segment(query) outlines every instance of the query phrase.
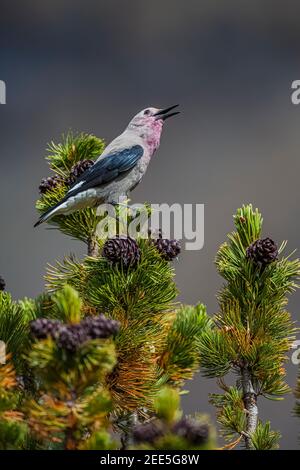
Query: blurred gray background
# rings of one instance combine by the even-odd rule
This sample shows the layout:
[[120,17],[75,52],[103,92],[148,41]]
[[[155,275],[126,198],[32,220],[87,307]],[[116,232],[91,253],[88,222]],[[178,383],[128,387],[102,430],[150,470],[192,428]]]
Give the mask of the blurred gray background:
[[[72,0],[28,1],[2,0],[0,19],[0,79],[7,83],[7,105],[0,105],[0,151],[1,159],[0,182],[1,228],[0,271],[14,297],[35,296],[42,291],[46,263],[53,263],[71,251],[83,256],[84,246],[54,231],[32,228],[37,216],[34,206],[41,178],[49,174],[44,158],[47,141],[56,140],[69,129],[91,132],[109,141],[121,132],[133,114],[147,106],[163,107],[179,102],[183,113],[165,126],[161,147],[153,160],[145,178],[133,195],[133,202],[205,203],[205,245],[203,251],[183,253],[176,265],[177,279],[182,301],[188,303],[205,302],[211,315],[217,310],[215,295],[221,284],[213,263],[217,248],[233,228],[232,215],[242,203],[251,202],[264,213],[264,233],[279,241],[288,238],[290,252],[299,246],[299,139],[300,107],[291,105],[291,82],[300,78],[300,3],[296,1],[256,0],[247,1],[185,0],[134,0],[80,1]],[[282,402],[259,401],[262,419],[270,419],[274,428],[282,431],[281,447],[290,449],[298,447],[299,420],[291,415],[295,399],[291,395]],[[216,390],[215,381],[198,377],[186,385],[191,393],[182,400],[186,412],[205,411],[214,415],[214,409],[208,405],[208,393]],[[297,292],[291,299],[290,307],[295,319],[299,318],[300,297]],[[297,367],[288,363],[288,383],[295,386]]]

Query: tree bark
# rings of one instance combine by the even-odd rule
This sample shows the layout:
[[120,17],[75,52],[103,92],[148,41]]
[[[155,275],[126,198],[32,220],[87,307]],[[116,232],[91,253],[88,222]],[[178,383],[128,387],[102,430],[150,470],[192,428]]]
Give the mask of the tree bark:
[[88,256],[95,257],[95,258],[98,256],[99,252],[98,244],[96,235],[94,235],[90,237],[88,241]]
[[244,406],[247,411],[247,422],[246,433],[244,437],[247,450],[252,448],[251,436],[255,431],[257,426],[258,418],[257,396],[254,390],[252,383],[252,379],[251,374],[247,365],[246,365],[241,368],[241,381],[242,385]]
[[65,439],[64,450],[76,450],[76,442],[74,438],[73,431],[74,433],[73,429],[69,428],[66,430]]

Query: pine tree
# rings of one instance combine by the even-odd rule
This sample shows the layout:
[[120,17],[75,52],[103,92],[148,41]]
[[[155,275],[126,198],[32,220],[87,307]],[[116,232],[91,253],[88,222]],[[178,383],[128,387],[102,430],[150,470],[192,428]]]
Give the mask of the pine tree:
[[[216,377],[224,393],[211,395],[211,401],[217,407],[218,418],[225,438],[232,439],[236,436],[243,441],[248,449],[269,449],[276,448],[280,433],[272,431],[269,422],[263,424],[259,419],[258,398],[280,399],[290,390],[284,379],[285,374],[284,365],[287,353],[290,349],[294,338],[295,330],[290,314],[286,311],[287,297],[297,287],[297,280],[300,270],[299,259],[293,260],[282,255],[286,242],[281,243],[279,250],[270,238],[262,238],[262,216],[249,205],[239,209],[234,217],[236,231],[228,235],[228,241],[221,246],[217,254],[216,265],[221,276],[225,279],[225,283],[218,297],[219,305],[219,313],[215,316],[212,328],[204,333],[200,339],[201,362],[203,373],[209,377]],[[236,385],[232,386],[225,385],[224,378],[230,371],[237,375]]]
[[105,378],[112,370],[116,362],[115,348],[109,330],[98,331],[98,335],[93,335],[90,326],[95,317],[84,317],[82,303],[76,291],[68,285],[47,300],[52,303],[48,308],[48,318],[37,318],[30,323],[31,333],[33,340],[32,348],[27,357],[28,365],[32,369],[36,385],[35,393],[28,400],[24,406],[27,418],[33,437],[46,447],[62,448],[69,450],[82,448],[87,449],[115,448],[117,444],[113,441],[109,432],[109,424],[108,415],[111,410],[111,398],[105,386]]
[[[211,400],[216,407],[223,435],[231,442],[223,448],[231,448],[243,441],[247,449],[272,449],[278,446],[279,433],[272,430],[269,422],[261,423],[258,414],[258,397],[278,399],[290,391],[284,380],[286,355],[291,347],[296,330],[286,309],[287,295],[295,290],[300,270],[300,262],[283,256],[285,242],[278,248],[271,238],[262,238],[262,216],[249,205],[238,210],[234,218],[236,230],[220,248],[216,260],[217,269],[226,282],[218,296],[219,312],[213,319],[208,318],[204,304],[183,307],[176,302],[177,290],[174,280],[174,261],[181,251],[178,241],[163,239],[161,232],[155,240],[142,234],[135,239],[128,237],[127,228],[136,216],[128,207],[118,207],[114,234],[100,237],[97,228],[103,217],[93,208],[54,218],[48,224],[87,245],[88,256],[81,261],[70,255],[49,268],[46,277],[46,292],[34,300],[13,301],[1,277],[0,300],[0,339],[7,345],[8,363],[0,366],[0,447],[4,449],[210,449],[215,447],[214,432],[207,418],[199,415],[184,418],[179,406],[179,397],[183,387],[201,367],[205,376],[217,378],[223,393],[211,395]],[[54,174],[42,181],[36,207],[42,214],[62,198],[79,175],[93,164],[105,147],[103,140],[91,135],[69,133],[60,144],[50,143],[48,160]],[[231,372],[238,376],[234,386],[225,385],[225,376]]]
[[[125,441],[136,419],[143,421],[150,418],[154,412],[154,398],[164,383],[179,387],[199,369],[199,360],[197,349],[199,338],[209,323],[204,306],[178,308],[173,302],[177,293],[176,287],[173,281],[173,269],[149,241],[140,239],[138,243],[140,254],[139,264],[124,268],[122,264],[112,265],[110,260],[103,256],[95,258],[88,257],[81,263],[70,257],[49,270],[47,277],[49,292],[57,292],[67,283],[77,290],[83,302],[85,311],[94,315],[102,311],[107,317],[119,322],[121,329],[115,339],[117,362],[114,368],[105,378],[106,386],[111,395],[115,426],[123,432]],[[100,253],[104,248],[100,242]]]
[[[270,422],[262,423],[258,416],[258,397],[279,399],[290,390],[284,381],[284,364],[295,334],[295,327],[286,309],[287,297],[296,287],[300,269],[300,262],[283,256],[285,242],[278,248],[271,238],[262,238],[262,216],[250,206],[243,206],[234,217],[236,230],[220,248],[216,260],[217,270],[226,281],[219,295],[219,313],[210,320],[202,303],[196,306],[182,306],[175,301],[178,293],[174,278],[174,263],[180,252],[178,241],[164,239],[160,232],[155,239],[145,237],[141,230],[136,240],[127,235],[127,227],[137,216],[127,207],[120,205],[116,210],[115,232],[99,235],[98,225],[103,219],[94,207],[66,216],[56,216],[48,224],[87,245],[88,256],[81,260],[72,255],[49,267],[46,276],[46,292],[34,300],[13,301],[2,279],[0,293],[0,340],[6,344],[9,362],[0,367],[0,444],[1,448],[32,449],[210,449],[215,447],[214,432],[207,418],[200,415],[184,417],[180,409],[179,398],[186,381],[192,378],[201,365],[204,376],[217,377],[223,393],[211,395],[211,400],[216,407],[223,434],[230,442],[223,448],[231,448],[243,441],[247,449],[271,449],[277,447],[280,434],[270,429]],[[54,174],[42,181],[36,207],[42,213],[62,198],[76,179],[92,164],[105,148],[103,140],[91,135],[69,133],[60,144],[50,143],[48,160]],[[238,376],[234,386],[225,385],[225,376],[232,371]],[[146,213],[150,214],[149,206],[145,205]]]
[[[180,252],[179,242],[165,240],[160,236],[157,242],[141,236],[134,240],[127,236],[126,229],[135,216],[129,209],[119,206],[117,210],[118,217],[115,235],[103,239],[97,238],[97,226],[101,218],[93,207],[67,216],[57,216],[48,223],[62,232],[87,244],[88,256],[81,261],[70,255],[49,269],[46,278],[46,292],[36,299],[13,302],[9,294],[0,291],[0,338],[5,341],[14,361],[20,384],[20,409],[29,429],[24,447],[35,449],[102,449],[125,448],[133,442],[133,427],[165,418],[157,414],[156,400],[163,387],[168,386],[167,396],[177,395],[184,384],[199,368],[198,342],[203,332],[211,326],[203,304],[196,307],[181,306],[176,302],[177,290],[174,280],[173,260]],[[104,150],[104,141],[93,136],[68,134],[61,144],[50,143],[48,160],[54,175],[43,180],[40,186],[40,197],[36,205],[41,214],[64,196],[69,186]],[[175,433],[182,446],[198,445],[202,434],[204,445],[210,445],[210,428],[199,425],[198,420],[187,420],[181,422],[169,421],[169,433]]]

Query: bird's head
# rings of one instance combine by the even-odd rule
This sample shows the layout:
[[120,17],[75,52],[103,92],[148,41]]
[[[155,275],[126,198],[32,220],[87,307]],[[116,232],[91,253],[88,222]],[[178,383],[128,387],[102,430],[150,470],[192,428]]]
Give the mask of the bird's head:
[[150,145],[153,146],[153,151],[158,147],[163,126],[164,122],[169,118],[180,113],[171,111],[179,105],[175,105],[168,108],[162,109],[151,107],[144,109],[137,114],[133,118],[128,125],[128,129],[138,134],[142,138]]

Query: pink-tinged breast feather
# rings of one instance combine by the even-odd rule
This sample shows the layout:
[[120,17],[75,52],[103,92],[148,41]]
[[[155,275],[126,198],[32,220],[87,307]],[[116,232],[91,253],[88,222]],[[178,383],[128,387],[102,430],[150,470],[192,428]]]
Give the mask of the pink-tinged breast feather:
[[151,132],[148,132],[150,133],[146,135],[146,142],[149,149],[150,154],[152,155],[159,146],[163,125],[163,121],[159,120],[155,121],[152,120],[151,125]]

